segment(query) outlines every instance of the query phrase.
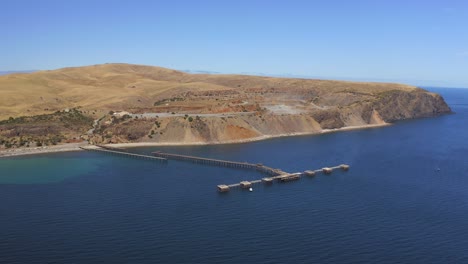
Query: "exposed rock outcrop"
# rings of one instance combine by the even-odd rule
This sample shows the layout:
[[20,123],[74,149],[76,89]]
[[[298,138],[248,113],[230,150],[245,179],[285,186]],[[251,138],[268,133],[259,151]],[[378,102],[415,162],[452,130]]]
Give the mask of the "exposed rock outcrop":
[[407,92],[395,90],[382,93],[379,97],[379,99],[372,104],[372,107],[377,110],[383,119],[387,122],[393,122],[398,120],[436,116],[445,113],[451,112],[449,107],[440,95],[428,92],[421,89],[418,89],[411,92]]

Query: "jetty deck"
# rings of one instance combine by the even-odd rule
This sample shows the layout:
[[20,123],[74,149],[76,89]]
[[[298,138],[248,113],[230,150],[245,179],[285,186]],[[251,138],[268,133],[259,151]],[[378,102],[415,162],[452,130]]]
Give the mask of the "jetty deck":
[[115,155],[123,156],[133,158],[152,160],[160,162],[167,162],[167,159],[163,158],[146,155],[141,154],[131,153],[125,150],[118,148],[106,146],[98,145],[92,145],[90,146],[80,147],[81,149],[89,151],[92,151],[104,153]]
[[285,173],[282,170],[269,167],[262,164],[256,164],[244,162],[229,161],[225,160],[216,159],[200,157],[185,155],[166,153],[158,151],[159,152],[151,152],[154,156],[162,158],[169,159],[184,161],[215,166],[235,168],[252,169],[268,175],[275,176],[280,175]]
[[104,145],[94,145],[100,148],[113,151],[128,152],[130,152],[126,149],[112,146]]

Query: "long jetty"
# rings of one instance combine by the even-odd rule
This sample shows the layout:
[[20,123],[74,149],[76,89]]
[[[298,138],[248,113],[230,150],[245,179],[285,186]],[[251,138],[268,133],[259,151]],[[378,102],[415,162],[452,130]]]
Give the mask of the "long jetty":
[[151,160],[161,162],[167,162],[167,159],[153,156],[131,153],[123,149],[114,147],[99,145],[89,145],[91,146],[80,147],[81,149],[89,151],[92,151],[104,153],[116,155],[128,157],[142,159]]
[[103,145],[97,144],[99,145],[94,145],[102,149],[104,149],[114,151],[124,152],[128,152],[128,150],[126,149],[113,146]]
[[257,171],[268,176],[261,179],[249,181],[242,181],[238,183],[230,184],[221,184],[217,186],[218,192],[227,192],[231,189],[238,188],[251,190],[252,186],[258,184],[271,184],[275,181],[280,182],[286,182],[298,180],[303,176],[314,176],[320,173],[325,174],[330,174],[335,170],[340,169],[344,171],[349,171],[349,165],[343,164],[332,167],[326,167],[314,170],[307,170],[303,172],[290,173],[277,169],[266,166],[260,163],[255,164],[246,162],[239,162],[216,159],[176,154],[159,152],[152,152],[152,156],[133,153],[127,151],[127,150],[106,145],[89,145],[91,146],[79,147],[84,150],[100,152],[134,158],[152,160],[162,162],[166,162],[170,159],[190,162],[215,166],[256,170]]
[[240,183],[228,184],[230,185],[222,184],[217,186],[219,192],[228,192],[230,189],[235,188],[250,189],[253,185],[262,183],[267,184],[272,184],[275,180],[281,182],[287,182],[300,179],[303,176],[314,176],[319,173],[330,174],[337,169],[341,169],[345,171],[349,170],[349,165],[343,164],[332,167],[325,167],[321,169],[313,170],[307,170],[303,172],[291,173],[285,172],[279,169],[272,168],[259,163],[257,164],[242,162],[229,161],[223,160],[176,154],[162,152],[158,151],[152,153],[154,156],[167,159],[171,159],[215,166],[228,167],[235,168],[252,169],[271,176],[257,180],[249,181],[241,181]]

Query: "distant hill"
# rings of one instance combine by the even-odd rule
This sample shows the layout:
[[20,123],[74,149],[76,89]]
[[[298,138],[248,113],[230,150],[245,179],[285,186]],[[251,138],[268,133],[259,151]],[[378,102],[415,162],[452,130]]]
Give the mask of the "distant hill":
[[19,73],[30,73],[38,71],[36,70],[28,70],[24,71],[0,71],[0,76],[5,75]]

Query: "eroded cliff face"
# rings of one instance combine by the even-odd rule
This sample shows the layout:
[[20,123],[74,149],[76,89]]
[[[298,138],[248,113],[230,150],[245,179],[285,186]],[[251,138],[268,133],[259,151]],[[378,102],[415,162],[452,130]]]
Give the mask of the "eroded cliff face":
[[371,104],[372,107],[379,112],[379,113],[386,122],[392,122],[400,120],[425,117],[429,117],[451,112],[451,110],[442,97],[437,94],[427,92],[421,89],[416,90],[411,92],[395,91],[384,92],[377,101]]
[[451,111],[441,96],[418,89],[412,92],[392,91],[379,94],[372,100],[354,102],[346,107],[342,106],[325,109],[318,109],[307,113],[285,114],[278,114],[267,112],[235,116],[192,116],[162,117],[151,119],[133,119],[127,122],[109,125],[103,128],[100,134],[92,138],[95,143],[147,142],[162,143],[211,143],[238,142],[285,135],[304,134],[316,134],[332,129],[340,129],[350,127],[361,127],[381,125],[405,119],[435,116],[446,113]]
[[221,117],[193,117],[190,122],[189,118],[181,117],[166,117],[162,118],[133,121],[131,122],[139,122],[138,126],[134,125],[130,126],[124,123],[115,126],[109,125],[102,130],[102,135],[94,136],[92,140],[96,143],[150,142],[179,144],[184,143],[213,143],[236,142],[246,141],[266,137],[300,133],[320,133],[322,130],[319,124],[309,115],[264,115],[264,116],[252,114],[253,115]]

